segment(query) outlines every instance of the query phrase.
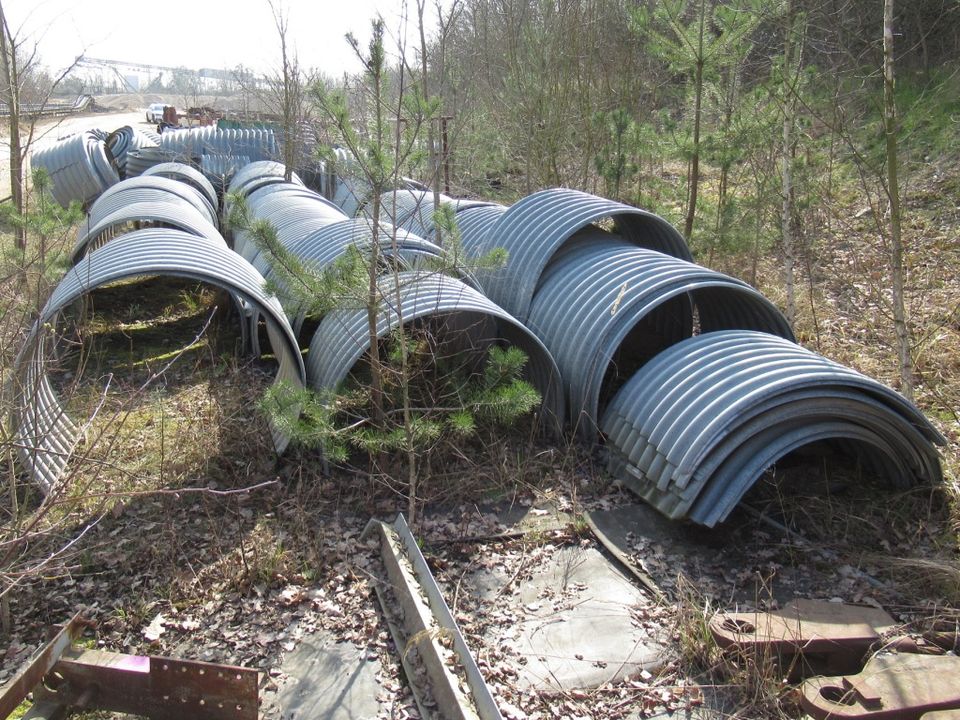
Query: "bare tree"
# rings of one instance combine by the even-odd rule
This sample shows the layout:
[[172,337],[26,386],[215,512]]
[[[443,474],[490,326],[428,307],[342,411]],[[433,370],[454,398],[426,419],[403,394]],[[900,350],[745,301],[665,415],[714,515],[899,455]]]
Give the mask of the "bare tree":
[[280,2],[268,1],[280,43],[281,55],[281,65],[278,76],[270,83],[274,104],[279,107],[283,129],[283,162],[285,166],[285,180],[290,181],[294,168],[297,164],[302,140],[300,136],[305,107],[305,82],[296,53],[289,45],[289,15]]
[[[26,211],[27,197],[25,191],[25,162],[34,141],[37,121],[56,89],[83,56],[76,59],[55,78],[51,79],[40,68],[37,42],[32,42],[22,28],[12,32],[2,2],[0,2],[0,96],[8,109],[9,174],[12,200],[17,214],[22,217]],[[17,248],[24,251],[26,243],[26,227],[18,226],[15,237]],[[24,117],[21,98],[32,95],[31,112]],[[35,82],[40,78],[45,78],[44,83]]]
[[905,286],[904,248],[901,229],[901,206],[898,175],[898,125],[896,100],[894,94],[894,59],[893,30],[894,0],[884,0],[883,41],[884,131],[886,143],[886,188],[889,206],[889,225],[892,307],[901,381],[901,392],[912,401],[914,392],[911,352],[911,333],[905,310],[904,292]]

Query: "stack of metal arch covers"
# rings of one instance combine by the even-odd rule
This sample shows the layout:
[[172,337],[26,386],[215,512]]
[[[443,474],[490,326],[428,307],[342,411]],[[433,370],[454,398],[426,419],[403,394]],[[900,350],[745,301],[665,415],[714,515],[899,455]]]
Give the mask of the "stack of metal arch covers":
[[[381,201],[384,217],[393,224],[428,240],[433,240],[435,233],[435,218],[436,208],[433,192],[413,189],[402,189],[385,193],[381,197]],[[467,199],[456,199],[441,193],[438,198],[441,206],[447,205],[451,207],[459,222],[460,213],[469,209],[494,206],[493,202]]]
[[273,130],[267,129],[220,129],[214,126],[171,130],[162,133],[160,137],[161,147],[175,154],[178,160],[199,166],[203,155],[229,155],[247,157],[252,161],[274,159],[279,153]]
[[225,188],[236,173],[251,162],[249,156],[204,154],[201,158],[200,167],[202,172],[211,182],[216,184],[221,191]]
[[159,164],[166,164],[176,160],[176,154],[157,146],[145,146],[135,150],[128,150],[125,157],[125,177],[130,178],[145,174],[148,169]]
[[626,485],[670,518],[685,518],[710,527],[724,520],[765,469],[790,452],[811,443],[830,441],[842,452],[854,453],[867,469],[897,486],[938,482],[942,475],[936,445],[946,442],[918,409],[897,393],[878,382],[783,339],[752,331],[726,331],[703,334],[669,347],[640,369],[611,401],[600,423],[610,452],[610,468]]
[[[245,197],[257,189],[266,185],[285,182],[286,166],[278,161],[262,160],[250,163],[239,169],[229,182],[228,193],[241,195]],[[294,171],[289,182],[298,185],[304,185],[298,175]]]
[[203,194],[212,208],[217,208],[219,203],[217,193],[213,186],[202,173],[190,166],[182,163],[169,162],[155,165],[145,170],[141,175],[163,177],[179,181],[190,185]]
[[32,153],[31,162],[33,166],[45,168],[51,179],[53,196],[61,206],[66,207],[74,200],[87,204],[120,179],[118,172],[109,155],[105,141],[106,137],[102,131],[91,130],[79,133]]
[[[16,361],[16,373],[20,386],[12,413],[12,423],[17,435],[21,458],[33,478],[45,492],[49,492],[61,477],[83,434],[83,428],[68,417],[47,376],[49,340],[58,315],[77,299],[99,287],[118,281],[143,276],[166,276],[183,277],[221,287],[261,313],[267,320],[267,333],[279,364],[275,383],[285,382],[302,388],[304,384],[304,368],[299,347],[278,301],[264,292],[260,275],[245,261],[220,243],[172,229],[150,229],[137,231],[116,239],[91,253],[67,273],[55,289],[32,328]],[[278,452],[282,452],[290,440],[277,425],[272,425],[272,437]]]
[[547,265],[536,288],[527,323],[550,350],[562,373],[571,425],[587,438],[595,437],[600,410],[601,385],[618,375],[625,378],[663,349],[692,335],[696,315],[701,332],[736,329],[764,331],[793,341],[794,336],[786,319],[773,304],[744,282],[675,257],[637,247],[601,230],[593,228],[581,231]]
[[109,134],[106,139],[107,148],[114,160],[121,178],[126,178],[127,154],[147,147],[154,148],[158,147],[158,143],[154,140],[155,134],[151,136],[129,126],[124,126]]
[[[564,403],[556,363],[543,343],[521,323],[480,293],[457,279],[435,273],[404,272],[381,277],[381,302],[378,311],[377,336],[383,338],[399,325],[396,297],[398,287],[400,295],[399,307],[405,324],[434,320],[441,323],[445,331],[452,334],[454,338],[477,348],[485,342],[504,341],[524,351],[528,357],[526,376],[542,395],[542,418],[552,431],[558,430],[564,415]],[[323,317],[311,341],[307,363],[307,379],[314,388],[332,390],[338,388],[348,377],[353,367],[370,348],[367,310],[363,308],[338,308]]]
[[690,262],[692,258],[683,238],[673,226],[658,216],[631,206],[574,190],[555,188],[541,191],[523,198],[504,212],[493,227],[467,249],[481,256],[496,248],[504,248],[509,255],[504,267],[482,273],[479,278],[487,295],[494,301],[521,321],[526,321],[535,288],[542,272],[554,254],[579,230],[599,220],[611,219],[620,238],[636,246],[656,250]]
[[73,262],[77,262],[88,251],[109,240],[132,223],[137,224],[147,223],[180,229],[194,235],[223,242],[217,229],[218,217],[207,196],[192,185],[165,177],[146,175],[124,180],[105,191],[91,206],[87,219],[80,227],[73,253]]
[[[276,231],[282,243],[284,237],[292,239],[325,225],[347,219],[340,209],[318,194],[303,186],[292,183],[275,183],[257,188],[246,197],[250,220],[267,220]],[[245,230],[234,232],[234,250],[253,263],[262,251]]]
[[[352,246],[367,254],[373,240],[373,222],[364,218],[352,218],[326,224],[306,233],[298,232],[291,236],[284,235],[279,238],[289,252],[306,265],[317,271],[321,271],[336,261]],[[441,248],[413,234],[381,223],[378,238],[381,256],[395,259],[403,269],[415,269],[426,259],[440,259],[444,255]],[[306,308],[287,293],[280,291],[280,297],[297,333],[302,325]],[[264,254],[259,254],[254,261],[254,266],[267,280],[274,276],[268,257]],[[396,242],[396,258],[392,251]]]

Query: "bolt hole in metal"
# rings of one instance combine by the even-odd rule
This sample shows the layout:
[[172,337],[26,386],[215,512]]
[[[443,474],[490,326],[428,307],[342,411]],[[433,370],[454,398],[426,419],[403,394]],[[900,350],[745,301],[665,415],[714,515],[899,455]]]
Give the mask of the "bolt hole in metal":
[[752,634],[756,632],[756,627],[751,623],[745,620],[733,618],[727,618],[723,620],[722,626],[726,630],[741,634]]
[[829,685],[821,687],[819,692],[822,697],[829,702],[836,704],[851,706],[856,703],[853,693],[839,686]]

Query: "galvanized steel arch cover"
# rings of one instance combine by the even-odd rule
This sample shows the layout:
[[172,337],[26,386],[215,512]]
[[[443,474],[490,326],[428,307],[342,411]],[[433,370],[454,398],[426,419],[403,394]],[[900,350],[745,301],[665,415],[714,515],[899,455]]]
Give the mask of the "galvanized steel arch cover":
[[[561,371],[571,423],[586,437],[594,437],[598,417],[601,388],[607,368],[620,348],[635,359],[655,354],[666,344],[691,336],[696,308],[702,332],[732,329],[758,330],[794,340],[789,324],[776,307],[746,283],[698,265],[651,250],[642,249],[598,230],[586,234],[557,254],[543,272],[534,295],[527,324],[550,349]],[[676,297],[684,301],[669,307],[675,328],[660,330],[664,338],[659,346],[645,337],[641,343],[626,340],[633,330],[644,319]],[[697,303],[699,293],[711,291],[710,303]]]
[[[562,424],[564,404],[558,369],[549,351],[535,335],[508,313],[480,293],[459,280],[436,273],[403,272],[397,275],[401,296],[400,305],[405,323],[424,318],[454,315],[461,313],[485,316],[495,321],[498,336],[524,351],[528,355],[527,376],[542,395],[542,409],[553,431]],[[335,389],[346,380],[352,368],[369,348],[370,340],[366,308],[343,308],[328,313],[320,323],[311,341],[307,361],[307,380],[316,389]],[[382,338],[398,326],[397,313],[389,307],[394,303],[394,275],[387,275],[381,281],[387,285],[383,293],[388,299],[381,302],[378,311],[377,335]]]
[[484,254],[500,246],[508,252],[507,264],[502,268],[485,273],[479,278],[488,296],[521,321],[526,321],[533,294],[541,273],[552,257],[576,231],[598,220],[609,218],[616,224],[617,233],[630,243],[690,261],[692,257],[683,238],[675,228],[659,216],[637,208],[575,190],[555,188],[531,194],[509,207],[479,243],[478,254]]
[[946,441],[913,404],[879,382],[783,339],[754,331],[726,331],[703,334],[670,347],[641,368],[611,401],[600,423],[611,451],[610,466],[629,486],[671,518],[685,517],[710,526],[724,519],[768,465],[792,450],[816,440],[838,438],[872,446],[881,452],[888,476],[902,483],[935,482],[942,476],[935,445]]
[[[62,278],[34,324],[16,361],[16,373],[21,385],[12,412],[12,421],[21,447],[19,455],[34,479],[45,491],[49,491],[61,476],[79,439],[81,429],[64,412],[47,376],[44,346],[49,326],[60,312],[79,297],[99,287],[118,280],[151,275],[185,277],[221,287],[251,306],[267,318],[267,332],[280,365],[274,383],[286,382],[303,387],[305,374],[299,347],[278,301],[264,293],[261,278],[247,262],[221,244],[176,230],[150,229],[137,231],[116,239],[90,254]],[[278,452],[282,452],[290,440],[273,424],[272,435]]]

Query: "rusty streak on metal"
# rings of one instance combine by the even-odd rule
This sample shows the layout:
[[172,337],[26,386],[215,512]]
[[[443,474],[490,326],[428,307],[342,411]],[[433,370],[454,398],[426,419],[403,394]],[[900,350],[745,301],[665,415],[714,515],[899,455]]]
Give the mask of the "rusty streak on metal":
[[42,682],[44,677],[53,669],[62,655],[70,649],[72,641],[85,624],[78,613],[56,633],[56,634],[19,673],[0,689],[0,718],[7,718],[26,698],[29,693]]
[[182,720],[185,716],[197,720],[256,720],[258,716],[258,671],[245,668],[161,657],[129,655],[95,650],[78,649],[65,653],[44,685],[37,688],[37,699],[66,705],[146,716],[154,720]]

